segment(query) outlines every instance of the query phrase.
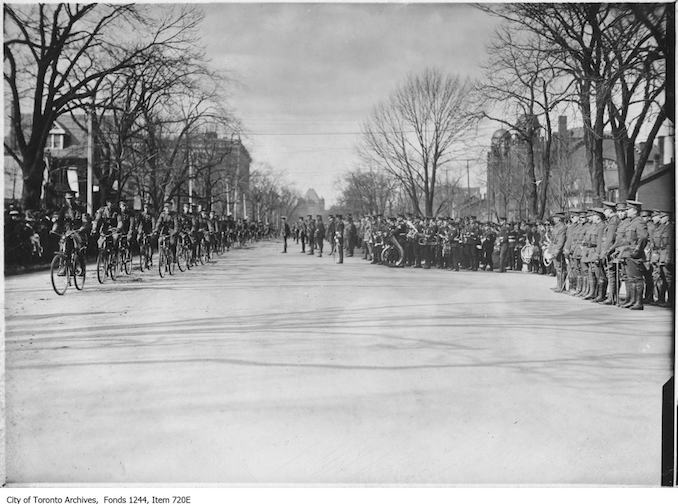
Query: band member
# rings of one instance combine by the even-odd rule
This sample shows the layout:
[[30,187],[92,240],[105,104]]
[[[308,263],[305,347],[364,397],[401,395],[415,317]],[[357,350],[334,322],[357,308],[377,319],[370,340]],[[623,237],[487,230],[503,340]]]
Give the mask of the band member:
[[287,240],[291,233],[289,225],[285,216],[282,216],[281,219],[282,220],[281,227],[281,234],[283,239],[284,247],[282,253],[287,253]]
[[339,214],[336,217],[336,221],[334,238],[337,252],[339,257],[336,262],[339,264],[343,264],[344,245],[344,241],[345,225],[343,221],[343,216]]
[[314,241],[318,249],[318,257],[322,257],[324,238],[325,240],[325,227],[321,215],[317,215],[316,219],[316,223]]

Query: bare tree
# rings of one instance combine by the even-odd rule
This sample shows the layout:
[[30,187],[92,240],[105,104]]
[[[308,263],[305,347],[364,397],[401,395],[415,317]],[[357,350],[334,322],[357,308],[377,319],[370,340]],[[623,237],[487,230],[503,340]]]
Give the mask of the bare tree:
[[570,97],[571,80],[562,79],[554,67],[555,62],[551,54],[545,50],[540,39],[529,33],[518,32],[504,26],[499,28],[488,48],[489,59],[483,81],[478,84],[479,94],[484,104],[483,116],[505,127],[519,140],[518,144],[525,149],[530,215],[542,219],[547,207],[548,188],[551,174],[551,149],[553,138],[551,115],[559,105]]
[[[639,186],[641,177],[652,150],[654,140],[667,116],[669,110],[661,101],[667,93],[666,82],[666,54],[664,48],[658,46],[650,23],[658,23],[656,31],[666,32],[667,11],[674,9],[673,5],[647,5],[620,8],[628,14],[603,35],[608,49],[605,55],[613,68],[617,69],[615,87],[608,104],[608,114],[615,144],[617,165],[619,177],[619,191],[621,199],[634,198]],[[638,144],[640,132],[648,134],[642,148]],[[649,133],[642,130],[649,128]]]
[[372,170],[367,171],[357,168],[344,174],[340,182],[341,194],[338,201],[338,205],[343,207],[349,212],[357,214],[365,214],[384,213],[389,202],[391,202],[394,194],[396,183],[393,177],[386,173]]
[[186,21],[185,11],[167,15],[157,21],[143,16],[138,8],[130,5],[74,4],[38,4],[12,5],[4,4],[4,77],[11,101],[12,146],[5,143],[5,149],[21,166],[24,179],[23,203],[26,208],[33,209],[39,207],[44,165],[44,153],[49,131],[57,118],[78,106],[81,100],[90,96],[107,76],[127,68],[143,65],[149,52],[154,48],[163,46],[168,47],[182,43]]
[[396,179],[407,194],[414,210],[418,214],[433,215],[438,170],[452,159],[458,149],[462,148],[478,119],[471,97],[473,87],[469,81],[462,81],[459,77],[445,76],[439,70],[429,69],[418,75],[410,75],[387,100],[378,105],[363,125],[363,138],[358,150],[365,163],[381,167]]

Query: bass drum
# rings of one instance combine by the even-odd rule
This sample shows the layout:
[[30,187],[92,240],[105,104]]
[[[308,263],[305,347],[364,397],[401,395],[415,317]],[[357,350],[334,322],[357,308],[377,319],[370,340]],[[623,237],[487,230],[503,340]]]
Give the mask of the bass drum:
[[382,252],[381,257],[382,263],[391,266],[399,267],[403,265],[404,259],[404,251],[402,247],[398,241],[392,235],[388,238],[389,243]]
[[548,267],[552,264],[553,260],[553,255],[551,251],[550,247],[546,246],[548,247],[544,247],[542,257],[542,261],[545,266]]
[[533,257],[534,251],[534,246],[530,244],[527,244],[521,248],[521,256],[523,263],[530,263]]

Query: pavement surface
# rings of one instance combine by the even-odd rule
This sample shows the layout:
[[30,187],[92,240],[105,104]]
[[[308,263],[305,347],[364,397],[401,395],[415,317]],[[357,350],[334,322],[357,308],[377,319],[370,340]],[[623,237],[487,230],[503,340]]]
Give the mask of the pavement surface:
[[285,256],[276,242],[262,242],[246,250],[233,250],[211,263],[163,280],[150,271],[100,286],[90,270],[84,291],[55,296],[46,271],[5,279],[6,476],[9,484],[52,483],[379,484],[527,484],[660,485],[661,387],[671,375],[673,346],[672,311],[653,307],[640,312],[599,305],[549,291],[556,279],[524,273],[456,272],[372,267],[356,256],[337,266],[331,257],[303,256],[295,244]]

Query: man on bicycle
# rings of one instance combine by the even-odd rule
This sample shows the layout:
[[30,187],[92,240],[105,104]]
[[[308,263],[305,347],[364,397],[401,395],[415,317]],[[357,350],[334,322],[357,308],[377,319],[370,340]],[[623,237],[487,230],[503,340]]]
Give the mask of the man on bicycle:
[[[66,253],[70,252],[70,244],[72,243],[76,250],[81,251],[87,246],[87,235],[90,228],[90,224],[88,216],[82,212],[78,205],[73,201],[74,193],[68,190],[64,195],[65,200],[52,227],[52,232],[64,235],[60,238],[60,248],[65,247]],[[65,265],[62,265],[58,274],[62,276],[65,274]],[[72,241],[67,240],[69,237]]]
[[134,223],[135,219],[125,200],[121,200],[119,204],[120,206],[120,210],[117,228],[121,239],[121,244],[124,246],[130,246],[133,236],[133,232],[135,228]]
[[169,235],[169,245],[172,252],[174,255],[176,248],[176,236],[180,229],[178,217],[172,214],[170,210],[171,203],[165,202],[163,206],[163,211],[158,217],[158,218],[153,229],[153,235]]
[[[143,204],[143,211],[137,216],[136,229],[137,233],[136,238],[137,242],[141,248],[145,241],[146,237],[149,237],[154,231],[155,218],[152,212],[150,203],[147,202]],[[152,248],[149,243],[149,249],[147,252],[149,259],[149,264],[152,265]]]
[[208,237],[211,244],[218,245],[219,241],[219,236],[220,230],[218,218],[216,216],[216,212],[213,210],[211,210],[207,219],[207,229],[209,234]]
[[99,250],[105,247],[106,241],[106,235],[110,234],[113,245],[113,250],[117,252],[118,241],[119,235],[118,230],[118,226],[120,219],[119,213],[114,206],[112,197],[107,197],[104,207],[99,208],[96,213],[92,229],[92,234],[100,234],[97,243]]

